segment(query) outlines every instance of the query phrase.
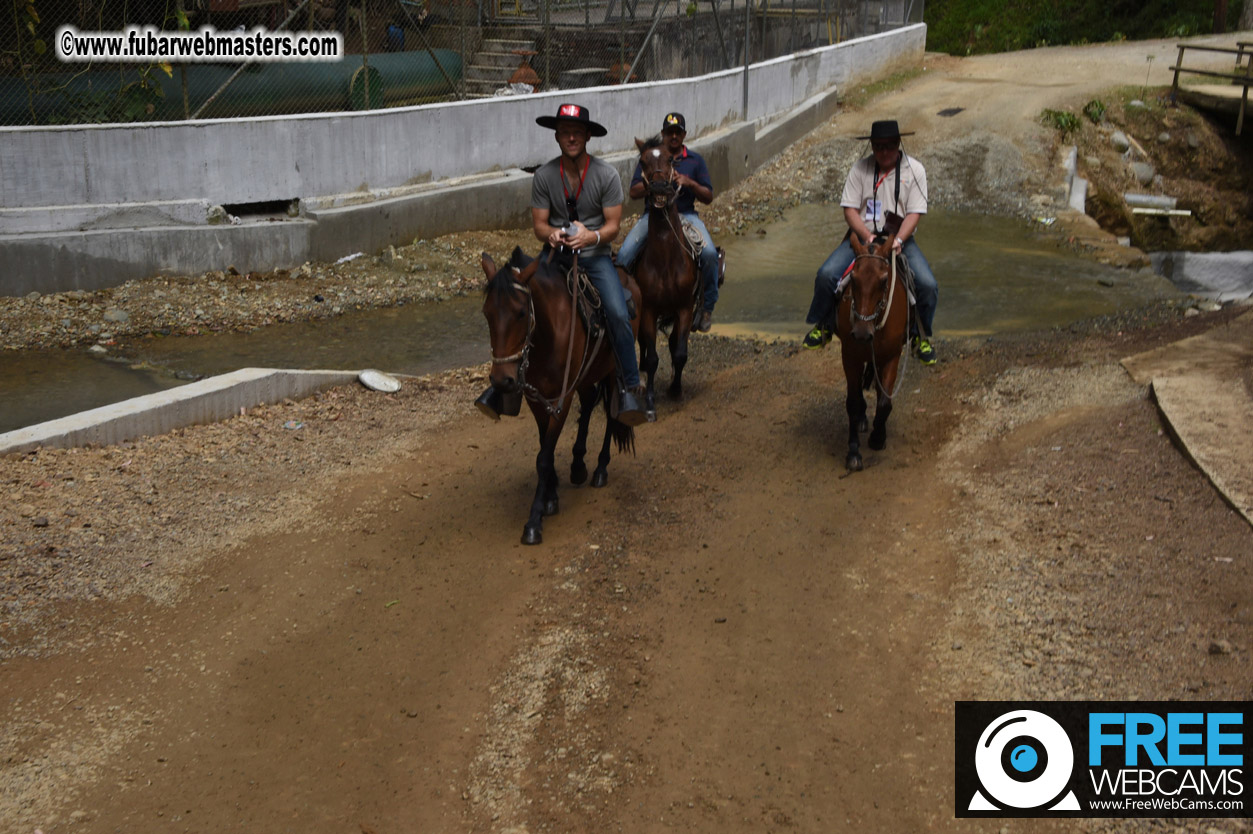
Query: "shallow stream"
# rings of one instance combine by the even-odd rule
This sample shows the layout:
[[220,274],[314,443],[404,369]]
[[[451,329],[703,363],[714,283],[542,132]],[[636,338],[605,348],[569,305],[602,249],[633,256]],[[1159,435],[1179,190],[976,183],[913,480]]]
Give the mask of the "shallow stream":
[[[191,379],[247,367],[319,369],[360,369],[370,367],[401,374],[419,374],[482,363],[490,353],[478,295],[444,302],[349,313],[331,320],[274,325],[252,332],[133,340],[119,350],[121,355],[100,358],[81,349],[5,353],[0,368],[0,433],[181,384]],[[1167,280],[1144,272],[1122,271],[1091,262],[1069,252],[1024,221],[935,210],[924,220],[917,237],[937,276],[941,290],[935,326],[941,346],[945,337],[1046,328],[1135,306],[1178,293]],[[715,315],[715,332],[800,339],[817,268],[834,247],[844,227],[838,206],[800,206],[758,232],[723,241],[728,253],[728,279]]]

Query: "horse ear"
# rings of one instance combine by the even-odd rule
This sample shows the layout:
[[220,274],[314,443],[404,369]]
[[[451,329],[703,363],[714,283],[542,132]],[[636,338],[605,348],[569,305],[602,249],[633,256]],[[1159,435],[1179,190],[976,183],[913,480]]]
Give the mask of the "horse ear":
[[885,238],[876,248],[876,254],[885,258],[890,258],[893,250],[893,240],[887,239]]
[[540,259],[534,259],[519,271],[515,266],[515,280],[522,285],[527,285],[536,272],[540,264]]
[[645,148],[646,140],[642,140],[636,137],[634,140],[638,150],[642,153]]
[[493,260],[489,254],[484,251],[481,255],[481,265],[488,280],[491,280],[496,274],[498,270]]
[[849,241],[854,251],[857,256],[865,256],[867,253],[867,249],[861,242],[858,234],[854,232],[849,235]]
[[520,246],[516,246],[509,260],[510,265],[519,268],[525,267],[532,259],[522,250]]

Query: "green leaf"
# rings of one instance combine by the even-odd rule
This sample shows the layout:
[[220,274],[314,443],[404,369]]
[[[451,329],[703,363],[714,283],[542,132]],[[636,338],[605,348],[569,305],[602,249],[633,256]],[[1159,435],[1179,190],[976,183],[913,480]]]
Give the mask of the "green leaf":
[[166,73],[167,77],[172,77],[173,73],[171,64],[167,62],[161,62],[158,66]]
[[26,13],[35,23],[39,23],[40,19],[34,6],[28,4],[26,7]]
[[37,39],[33,46],[36,54],[43,55],[46,51],[46,46],[45,42],[41,39]]
[[176,13],[179,29],[186,31],[190,29],[190,22],[188,17],[184,10],[179,9]]

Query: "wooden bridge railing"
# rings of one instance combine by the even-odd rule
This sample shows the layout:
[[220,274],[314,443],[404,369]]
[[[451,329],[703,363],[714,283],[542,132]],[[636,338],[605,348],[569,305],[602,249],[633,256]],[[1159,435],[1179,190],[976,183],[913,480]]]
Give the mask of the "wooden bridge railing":
[[[1171,68],[1174,72],[1171,96],[1172,100],[1177,99],[1179,88],[1179,77],[1181,72],[1209,77],[1230,79],[1233,84],[1243,86],[1242,94],[1237,116],[1236,135],[1241,135],[1247,103],[1249,87],[1253,82],[1253,41],[1238,41],[1236,48],[1215,47],[1195,45],[1178,44],[1179,53],[1176,64]],[[1222,73],[1209,70],[1191,69],[1183,66],[1185,50],[1226,53],[1236,55],[1235,68],[1232,73]]]

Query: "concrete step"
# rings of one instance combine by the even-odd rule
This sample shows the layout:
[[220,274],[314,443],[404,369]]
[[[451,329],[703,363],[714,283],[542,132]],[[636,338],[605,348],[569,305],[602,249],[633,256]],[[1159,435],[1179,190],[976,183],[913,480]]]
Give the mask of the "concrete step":
[[475,94],[487,96],[492,95],[496,90],[508,85],[508,81],[484,80],[470,80],[468,79],[464,82],[467,95]]
[[517,68],[524,59],[526,57],[506,52],[494,52],[480,51],[474,56],[473,63],[482,66],[489,66],[508,67],[512,69]]
[[501,39],[487,38],[482,41],[481,50],[495,52],[508,53],[512,53],[516,51],[535,51],[535,42],[531,40],[513,39]]
[[471,65],[465,68],[464,78],[467,82],[476,81],[489,81],[502,85],[507,83],[517,67],[506,67]]

